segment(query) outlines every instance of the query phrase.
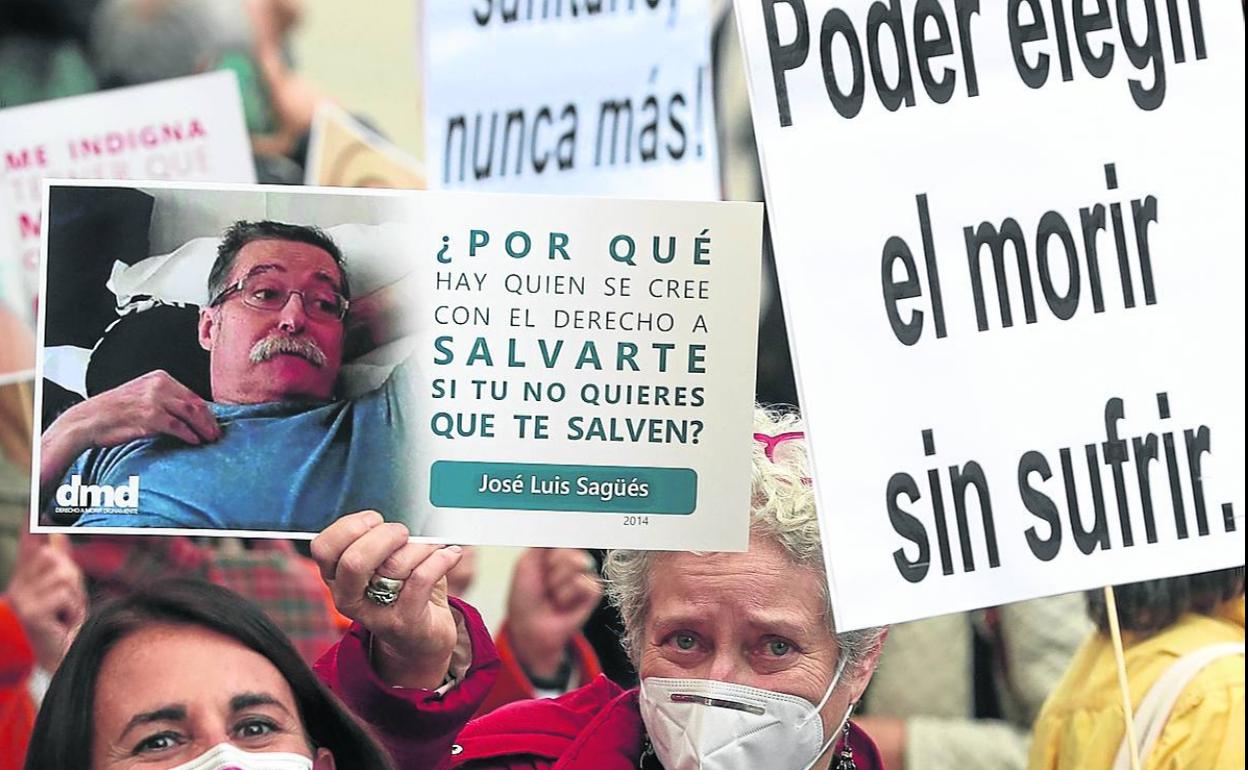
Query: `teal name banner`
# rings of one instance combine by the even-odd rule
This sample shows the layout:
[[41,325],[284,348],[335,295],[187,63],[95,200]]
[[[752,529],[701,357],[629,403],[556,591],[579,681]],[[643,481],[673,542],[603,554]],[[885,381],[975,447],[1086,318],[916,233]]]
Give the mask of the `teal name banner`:
[[434,506],[455,508],[566,511],[600,513],[689,515],[695,510],[697,499],[697,474],[693,469],[622,466],[603,466],[451,461],[436,461],[431,470],[430,501]]

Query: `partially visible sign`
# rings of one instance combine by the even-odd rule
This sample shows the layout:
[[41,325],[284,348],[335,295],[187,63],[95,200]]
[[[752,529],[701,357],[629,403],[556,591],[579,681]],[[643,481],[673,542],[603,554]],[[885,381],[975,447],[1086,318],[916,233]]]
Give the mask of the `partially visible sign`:
[[659,198],[716,199],[720,197],[710,70],[711,16],[708,0],[648,0],[635,2],[519,3],[496,0],[471,3],[423,2],[423,76],[426,87],[426,157],[431,187],[524,192],[573,193]]
[[0,216],[9,221],[0,226],[0,275],[4,296],[33,328],[38,284],[43,178],[134,179],[162,179],[186,181],[255,182],[255,172],[236,78],[231,72],[218,72],[0,110]]
[[33,370],[35,351],[34,336],[30,328],[10,309],[4,303],[0,303],[0,387],[18,381],[31,380],[35,374]]
[[741,0],[736,5],[746,57],[777,264],[812,450],[837,628],[848,630],[1101,586],[1231,567],[1244,564],[1245,330],[1244,24],[1233,3],[909,0]]
[[415,159],[362,124],[340,108],[325,101],[318,109],[311,128],[305,179],[305,184],[319,186],[413,189],[425,189],[428,185],[422,165]]
[[[0,259],[0,340],[4,341],[0,349],[0,385],[33,377],[34,357],[33,325],[27,317],[34,310],[25,308],[30,299],[24,288],[20,263],[11,259]],[[0,216],[0,244],[7,244],[16,240],[10,218],[6,216]]]

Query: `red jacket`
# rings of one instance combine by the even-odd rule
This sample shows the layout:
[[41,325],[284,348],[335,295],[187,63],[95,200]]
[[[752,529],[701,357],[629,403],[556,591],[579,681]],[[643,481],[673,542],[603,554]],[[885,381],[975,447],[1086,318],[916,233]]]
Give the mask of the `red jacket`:
[[[505,622],[495,639],[501,665],[500,674],[484,702],[473,717],[479,717],[509,703],[536,698],[536,691],[515,654],[511,643],[507,625]],[[588,641],[582,634],[578,633],[569,644],[569,652],[572,657],[575,673],[574,686],[591,681],[603,672],[596,654]]]
[[388,750],[397,770],[443,770],[450,767],[452,742],[491,690],[498,673],[499,659],[491,638],[479,614],[470,606],[453,597],[449,602],[463,617],[472,649],[472,661],[463,679],[443,695],[433,691],[389,687],[377,677],[368,659],[369,638],[367,632],[357,624],[314,665],[316,673],[361,719],[369,724]]
[[0,599],[0,770],[20,770],[23,764],[35,717],[35,710],[27,689],[27,681],[35,663],[34,652],[19,621],[6,601]]
[[[644,732],[637,701],[637,689],[625,691],[603,676],[591,683],[560,698],[519,702],[504,707],[470,723],[461,734],[454,748],[454,767],[466,770],[637,770],[643,748]],[[858,770],[883,770],[883,764],[877,749],[868,736],[851,722],[850,741]]]

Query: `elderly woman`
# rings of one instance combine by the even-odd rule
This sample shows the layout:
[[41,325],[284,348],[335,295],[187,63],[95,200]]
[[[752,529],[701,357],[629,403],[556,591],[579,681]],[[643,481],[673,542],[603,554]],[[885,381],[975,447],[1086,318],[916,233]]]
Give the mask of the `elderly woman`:
[[832,627],[819,534],[801,424],[796,417],[758,411],[756,417],[749,552],[715,553],[612,551],[607,560],[608,589],[625,621],[625,642],[642,679],[639,690],[622,691],[603,677],[558,699],[514,703],[469,724],[452,750],[460,768],[544,768],[609,770],[643,768],[670,770],[826,770],[870,770],[882,766],[872,741],[847,720],[872,675],[884,634],[878,629],[839,633]]

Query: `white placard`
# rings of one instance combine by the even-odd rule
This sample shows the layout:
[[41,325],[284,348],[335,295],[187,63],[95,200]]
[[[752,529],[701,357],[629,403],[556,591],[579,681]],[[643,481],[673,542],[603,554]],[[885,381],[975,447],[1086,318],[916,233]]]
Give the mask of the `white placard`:
[[[1204,571],[1244,563],[1244,27],[1232,2],[1128,3],[743,0],[737,4],[785,308],[812,445],[838,628],[852,629],[1104,585]],[[998,230],[1008,236],[997,263],[990,247]]]
[[[148,436],[114,445],[102,438],[81,450],[68,433],[59,451],[54,421],[45,422],[34,468],[55,482],[33,490],[32,527],[37,531],[142,533],[310,537],[339,515],[370,507],[406,524],[421,538],[443,542],[511,545],[743,550],[747,544],[752,419],[762,204],[266,187],[143,184],[141,192],[154,198],[152,229],[186,242],[184,247],[114,270],[106,286],[93,286],[61,265],[81,256],[55,248],[85,217],[59,217],[59,194],[73,191],[78,212],[94,205],[79,187],[98,190],[99,200],[131,192],[105,182],[51,185],[44,262],[63,285],[47,285],[39,338],[80,322],[76,316],[52,317],[65,295],[87,298],[108,292],[193,304],[184,314],[209,304],[208,278],[223,223],[262,219],[323,228],[343,253],[352,293],[347,325],[370,330],[339,370],[333,394],[310,390],[343,345],[340,320],[295,318],[258,307],[245,286],[222,294],[210,316],[219,337],[205,337],[204,322],[184,335],[187,350],[208,341],[212,409],[224,430],[199,444]],[[189,372],[188,385],[197,379],[177,347],[169,364],[170,327],[160,326],[150,346],[101,367]],[[297,336],[316,342],[325,357],[307,366],[288,356],[260,356],[254,344],[274,336]],[[76,426],[91,425],[114,391],[106,390],[62,415]],[[279,255],[241,274],[298,278],[298,266]],[[42,414],[50,350],[40,348],[37,414]],[[50,458],[71,454],[78,459],[65,469]],[[91,356],[104,356],[111,325]],[[312,291],[325,283],[278,287]]]
[[[23,266],[20,259],[6,258],[0,260],[0,305],[7,307],[10,311],[24,318],[29,326],[34,314],[31,299],[32,293],[24,290]],[[6,246],[17,241],[16,223],[11,216],[0,216],[0,244]]]
[[[11,259],[0,259],[0,338],[5,340],[4,350],[0,357],[0,386],[16,381],[27,380],[33,377],[33,329],[25,316],[34,311],[26,309],[31,297],[23,289],[20,261]],[[17,238],[12,232],[12,223],[8,216],[0,216],[0,244],[12,243]]]
[[720,199],[710,67],[711,18],[708,0],[641,0],[637,2],[531,3],[489,0],[472,4],[424,1],[421,8],[423,32],[422,63],[426,95],[426,160],[431,188],[686,199]]
[[[129,179],[165,179],[251,183],[256,177],[236,77],[230,72],[213,73],[0,110],[0,211],[9,224],[0,227],[0,276],[5,282],[5,294],[33,327],[39,270],[42,180],[48,178]],[[15,230],[16,239],[4,237],[9,229]]]

